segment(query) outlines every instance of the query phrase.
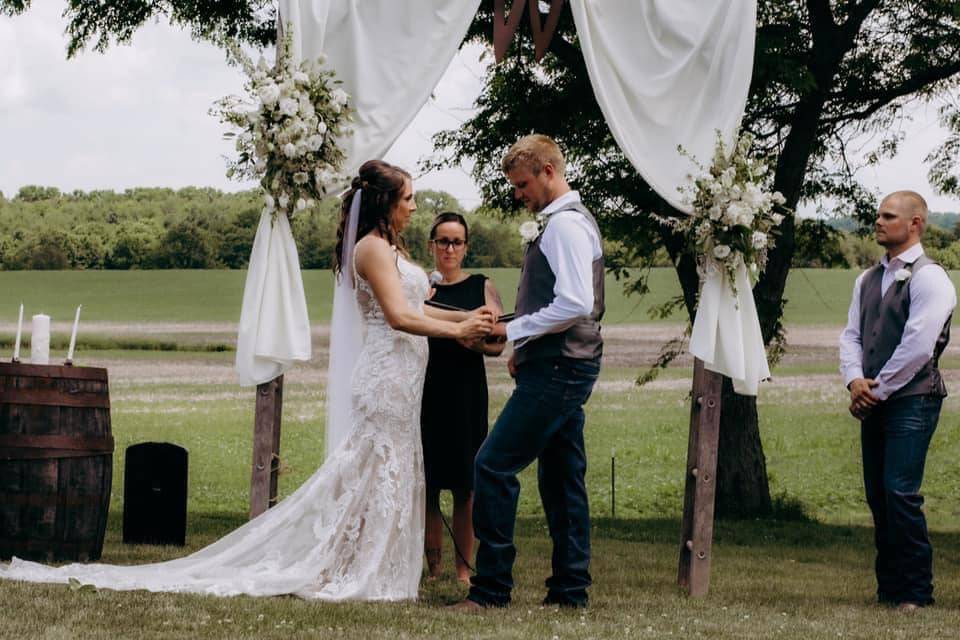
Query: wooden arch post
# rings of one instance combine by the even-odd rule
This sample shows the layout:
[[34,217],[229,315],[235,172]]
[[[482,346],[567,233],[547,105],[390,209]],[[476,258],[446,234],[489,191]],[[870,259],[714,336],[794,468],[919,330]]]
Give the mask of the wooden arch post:
[[283,375],[257,386],[254,426],[253,451],[250,496],[250,519],[255,518],[277,502],[280,459],[279,455],[281,428],[282,406]]
[[706,370],[703,362],[699,358],[695,360],[693,380],[685,490],[678,575],[678,583],[691,596],[698,597],[706,595],[709,587],[712,553],[717,459],[721,406],[722,378],[720,374]]

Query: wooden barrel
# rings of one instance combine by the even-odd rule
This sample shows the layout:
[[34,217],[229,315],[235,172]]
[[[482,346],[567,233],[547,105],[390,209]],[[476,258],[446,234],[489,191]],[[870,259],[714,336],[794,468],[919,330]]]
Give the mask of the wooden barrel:
[[40,561],[89,561],[101,556],[110,499],[114,443],[111,431],[107,370],[102,368],[0,363],[0,558],[8,560],[11,556]]

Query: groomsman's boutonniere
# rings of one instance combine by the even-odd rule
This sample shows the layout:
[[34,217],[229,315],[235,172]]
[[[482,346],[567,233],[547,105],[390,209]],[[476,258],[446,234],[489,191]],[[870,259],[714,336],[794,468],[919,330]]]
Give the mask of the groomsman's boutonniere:
[[519,228],[522,244],[525,246],[533,242],[542,234],[549,216],[538,213],[535,217],[535,221],[527,221],[521,224]]
[[901,268],[896,271],[894,275],[895,281],[899,282],[903,282],[907,280],[911,277],[912,273],[909,269],[905,268]]

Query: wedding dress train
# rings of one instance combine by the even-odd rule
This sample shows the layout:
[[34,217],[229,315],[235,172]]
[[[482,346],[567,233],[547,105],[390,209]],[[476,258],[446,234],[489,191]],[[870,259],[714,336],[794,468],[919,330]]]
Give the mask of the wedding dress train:
[[[167,562],[129,566],[77,563],[56,568],[15,558],[9,565],[0,565],[0,578],[38,582],[68,582],[70,578],[107,589],[188,592],[229,596],[243,594],[258,596],[289,594],[322,601],[416,599],[422,568],[425,492],[419,415],[428,350],[426,338],[395,331],[387,324],[382,310],[365,280],[357,278],[356,295],[366,328],[363,346],[351,380],[352,432],[319,469],[297,491],[271,509],[211,545],[188,556]],[[397,263],[404,295],[411,306],[420,309],[430,287],[423,270],[399,256]]]

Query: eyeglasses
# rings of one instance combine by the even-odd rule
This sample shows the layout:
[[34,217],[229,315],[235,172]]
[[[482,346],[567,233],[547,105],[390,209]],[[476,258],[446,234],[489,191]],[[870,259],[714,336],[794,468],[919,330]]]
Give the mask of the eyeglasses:
[[446,250],[452,247],[458,250],[467,244],[463,239],[453,239],[441,238],[432,240],[430,241],[443,250]]

